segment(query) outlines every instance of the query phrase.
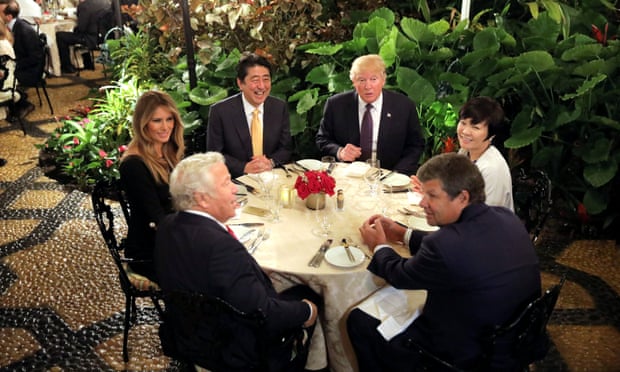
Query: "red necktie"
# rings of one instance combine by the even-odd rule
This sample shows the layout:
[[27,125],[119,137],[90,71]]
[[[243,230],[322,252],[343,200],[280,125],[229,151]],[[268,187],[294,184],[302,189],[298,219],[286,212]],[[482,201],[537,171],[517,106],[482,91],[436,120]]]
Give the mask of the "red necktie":
[[373,124],[372,118],[370,110],[374,107],[370,104],[366,104],[366,109],[363,116],[360,134],[360,143],[362,151],[360,160],[364,161],[370,158],[372,153],[372,146]]
[[233,230],[227,225],[226,224],[226,228],[230,235],[236,239],[237,239],[237,237]]

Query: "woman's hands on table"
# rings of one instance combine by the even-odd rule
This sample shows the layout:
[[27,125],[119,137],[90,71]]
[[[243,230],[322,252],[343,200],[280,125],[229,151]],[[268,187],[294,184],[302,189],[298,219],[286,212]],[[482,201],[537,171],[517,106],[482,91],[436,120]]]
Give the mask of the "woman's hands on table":
[[407,229],[389,218],[385,217],[382,215],[374,215],[367,219],[359,229],[362,239],[372,252],[373,252],[378,245],[387,244],[388,240],[394,242],[403,241],[404,236]]

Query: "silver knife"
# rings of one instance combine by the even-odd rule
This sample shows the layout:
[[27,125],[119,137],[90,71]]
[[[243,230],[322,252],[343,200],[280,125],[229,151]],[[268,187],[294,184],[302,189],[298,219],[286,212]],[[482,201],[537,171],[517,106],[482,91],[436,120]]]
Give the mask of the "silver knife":
[[259,227],[264,226],[264,223],[260,222],[250,222],[246,223],[232,223],[227,225],[231,226],[235,226],[250,227]]
[[295,162],[295,165],[299,167],[305,171],[309,171],[309,169],[298,162]]
[[308,266],[315,267],[319,267],[324,257],[325,253],[331,244],[333,240],[331,239],[327,239],[320,247],[316,254],[313,257],[308,264]]
[[389,171],[389,172],[382,176],[381,176],[379,180],[382,181],[386,179],[394,173],[394,171]]
[[342,241],[345,251],[350,262],[354,263],[356,261],[349,247],[349,243],[347,242],[346,238],[343,238]]

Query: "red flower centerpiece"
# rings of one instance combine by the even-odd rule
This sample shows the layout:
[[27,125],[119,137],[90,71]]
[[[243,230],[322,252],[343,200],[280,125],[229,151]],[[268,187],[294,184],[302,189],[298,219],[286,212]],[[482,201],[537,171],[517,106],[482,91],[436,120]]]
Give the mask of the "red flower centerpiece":
[[324,193],[333,196],[335,192],[335,179],[324,171],[318,171],[308,170],[302,175],[298,176],[295,184],[295,188],[299,197],[304,201],[309,195],[313,194]]

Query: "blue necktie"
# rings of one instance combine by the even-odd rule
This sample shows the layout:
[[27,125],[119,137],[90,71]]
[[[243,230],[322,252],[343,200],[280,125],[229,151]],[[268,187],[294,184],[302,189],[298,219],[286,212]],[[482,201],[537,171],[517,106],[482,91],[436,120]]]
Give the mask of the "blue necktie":
[[370,158],[372,153],[372,145],[373,123],[371,113],[371,109],[374,107],[370,104],[366,104],[366,109],[363,116],[360,134],[360,143],[362,151],[361,159],[360,160],[364,161]]

